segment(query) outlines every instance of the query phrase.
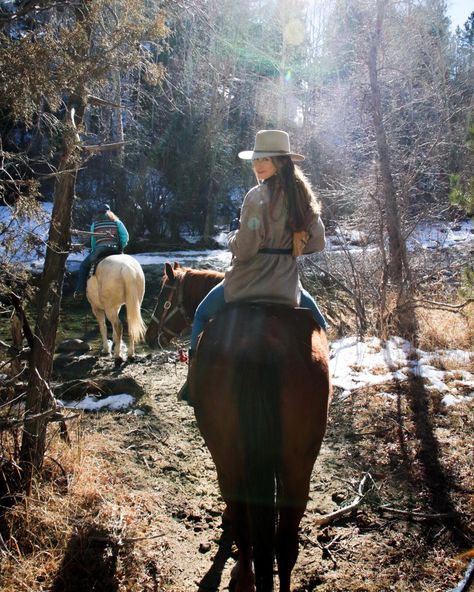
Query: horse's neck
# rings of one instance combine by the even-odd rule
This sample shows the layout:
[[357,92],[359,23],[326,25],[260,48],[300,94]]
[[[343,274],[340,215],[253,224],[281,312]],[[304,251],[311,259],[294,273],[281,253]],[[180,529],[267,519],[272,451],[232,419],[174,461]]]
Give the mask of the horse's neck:
[[184,297],[185,299],[185,305],[189,310],[190,313],[194,314],[199,304],[212,288],[222,281],[224,274],[216,272],[200,273],[187,272],[190,274],[187,279]]

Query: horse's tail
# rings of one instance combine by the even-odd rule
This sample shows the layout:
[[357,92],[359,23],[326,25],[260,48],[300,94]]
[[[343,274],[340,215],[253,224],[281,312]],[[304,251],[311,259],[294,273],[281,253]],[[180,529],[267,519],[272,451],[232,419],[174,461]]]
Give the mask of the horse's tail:
[[141,304],[144,292],[144,278],[143,273],[139,273],[134,269],[127,268],[124,272],[125,286],[125,300],[127,317],[128,331],[129,337],[136,343],[143,340],[146,330],[146,326],[141,315]]
[[258,589],[273,589],[273,565],[275,549],[276,503],[277,483],[279,476],[281,445],[280,404],[280,386],[279,365],[276,360],[271,359],[271,351],[251,356],[240,363],[236,373],[236,383],[239,405],[241,435],[244,451],[246,489],[243,493],[249,505],[255,574]]

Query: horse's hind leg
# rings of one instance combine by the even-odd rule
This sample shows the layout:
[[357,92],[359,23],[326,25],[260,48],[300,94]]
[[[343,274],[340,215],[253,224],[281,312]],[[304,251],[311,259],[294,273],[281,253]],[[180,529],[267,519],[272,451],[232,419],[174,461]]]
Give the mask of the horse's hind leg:
[[238,549],[238,560],[231,572],[231,579],[233,587],[229,588],[235,592],[255,592],[255,579],[252,568],[251,546],[250,535],[250,526],[248,520],[248,515],[246,506],[242,503],[234,502],[228,502],[227,507],[229,513],[231,517],[233,536]]
[[283,466],[281,476],[281,486],[278,493],[279,520],[276,535],[276,553],[280,586],[280,592],[290,592],[291,573],[298,557],[298,528],[305,511],[309,494],[311,474],[316,455],[315,453],[309,455],[303,460],[300,455],[295,456],[287,453],[291,451],[291,443],[287,440],[283,456]]
[[107,337],[107,331],[105,311],[103,309],[92,307],[92,311],[98,322],[101,336],[102,340],[102,352],[106,355],[111,355],[111,347]]
[[135,345],[133,337],[129,336],[128,345],[128,349],[127,356],[130,361],[133,361],[135,358]]
[[276,541],[276,552],[278,568],[278,573],[280,585],[280,592],[290,592],[290,583],[292,571],[297,559],[298,553],[298,527],[305,510],[305,504],[301,507],[295,507],[289,506],[280,508],[279,518]]
[[123,328],[122,324],[119,318],[120,307],[112,310],[106,310],[107,316],[112,325],[113,331],[113,340],[114,356],[117,361],[122,360],[121,351]]

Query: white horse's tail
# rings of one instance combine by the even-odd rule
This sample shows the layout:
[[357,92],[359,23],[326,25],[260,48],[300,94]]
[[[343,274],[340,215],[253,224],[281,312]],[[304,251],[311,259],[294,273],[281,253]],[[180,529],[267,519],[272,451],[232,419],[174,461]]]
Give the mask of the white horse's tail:
[[125,288],[125,294],[128,331],[129,337],[135,343],[143,341],[146,330],[146,326],[141,315],[141,304],[144,293],[144,286],[145,282],[142,270],[132,269],[128,268],[124,270]]

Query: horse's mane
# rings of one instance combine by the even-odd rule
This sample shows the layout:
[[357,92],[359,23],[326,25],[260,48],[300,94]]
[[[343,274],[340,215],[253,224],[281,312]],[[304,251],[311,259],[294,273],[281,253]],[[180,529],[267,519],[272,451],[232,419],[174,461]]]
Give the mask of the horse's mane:
[[202,281],[206,281],[208,279],[218,279],[219,281],[224,278],[224,273],[210,269],[196,269],[183,267],[175,271],[182,271],[201,279]]

